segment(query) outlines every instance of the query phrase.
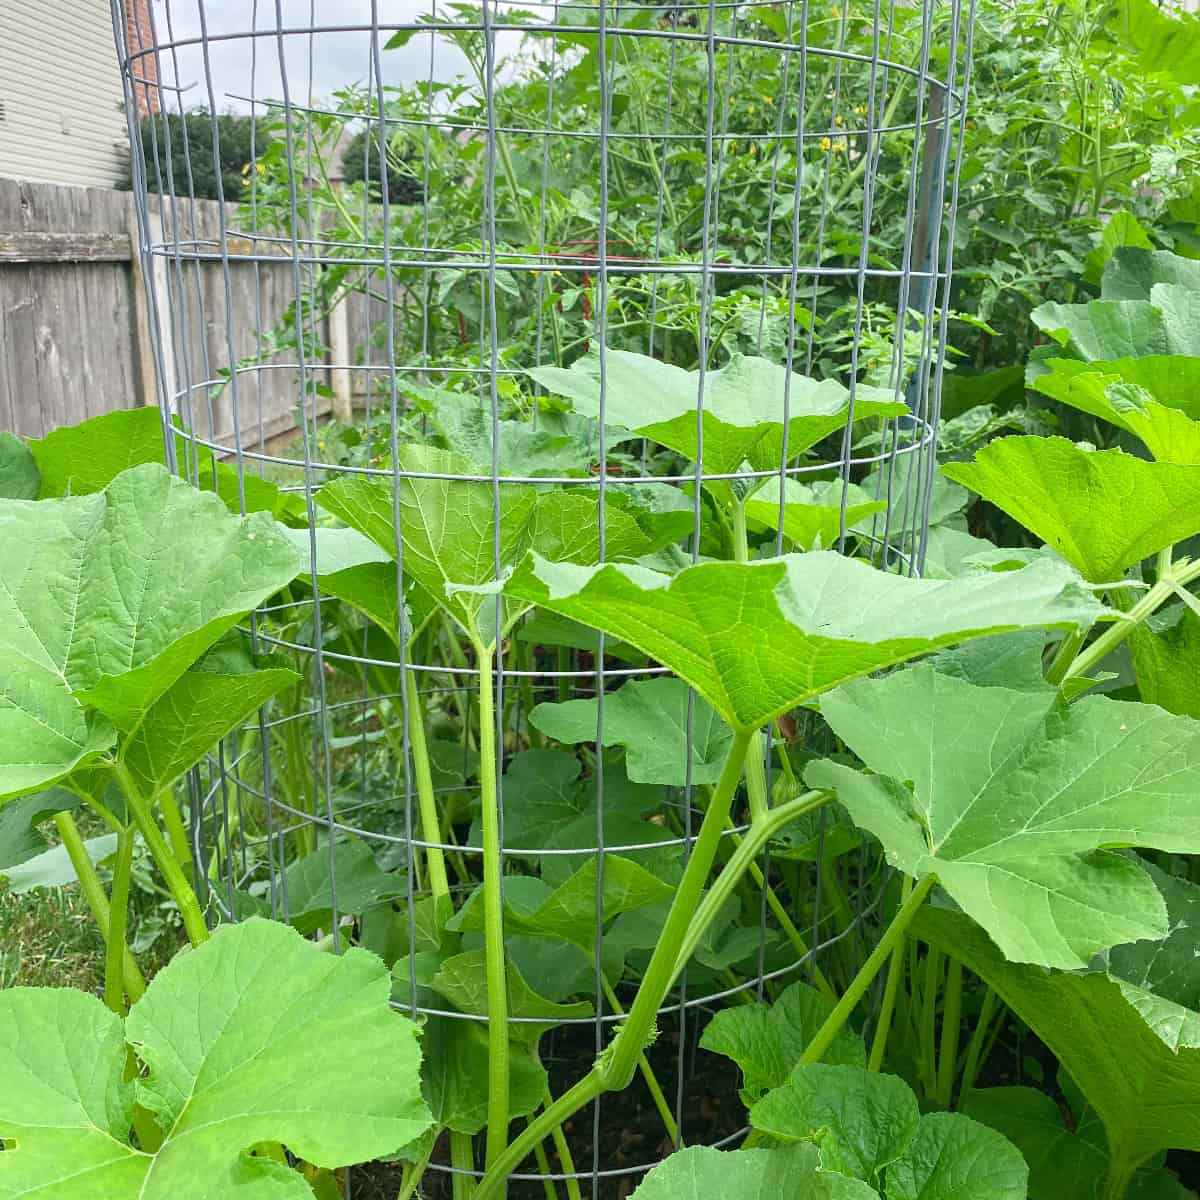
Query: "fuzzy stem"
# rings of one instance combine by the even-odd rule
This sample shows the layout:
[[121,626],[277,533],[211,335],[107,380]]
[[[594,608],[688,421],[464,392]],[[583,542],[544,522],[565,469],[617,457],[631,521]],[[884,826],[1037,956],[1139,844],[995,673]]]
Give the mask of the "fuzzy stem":
[[104,997],[106,1005],[116,1014],[123,1017],[125,1012],[124,965],[125,939],[134,843],[133,825],[127,825],[118,835],[116,854],[113,873],[109,920],[106,942]]
[[157,797],[163,816],[163,822],[174,853],[182,868],[186,873],[192,866],[193,861],[191,848],[180,810],[172,790],[168,787],[162,790]]
[[558,1193],[555,1185],[555,1181],[550,1178],[551,1168],[543,1143],[539,1142],[533,1148],[535,1160],[542,1177],[542,1185],[546,1200],[558,1200]]
[[1062,640],[1046,673],[1046,682],[1057,686],[1062,683],[1068,669],[1074,660],[1082,646],[1086,637],[1086,630],[1077,627],[1069,632]]
[[960,960],[950,956],[945,990],[938,1064],[936,1095],[938,1104],[943,1110],[951,1107],[958,1055],[961,1019],[961,1008],[963,981],[963,966]]
[[[578,1179],[574,1178],[576,1171],[574,1160],[569,1146],[560,1126],[555,1126],[551,1134],[552,1139],[563,1173],[568,1177],[565,1181],[566,1188],[569,1200],[583,1200]],[[553,1097],[547,1088],[543,1104],[548,1107],[553,1104]]]
[[828,802],[831,798],[831,792],[811,792],[770,811],[763,821],[752,825],[710,888],[696,907],[694,916],[680,942],[672,977],[672,981],[685,967],[704,933],[714,920],[741,878],[773,834],[788,823]]
[[[679,1144],[678,1127],[651,1065],[644,1052],[638,1055],[638,1067],[662,1121],[669,1139],[674,1146]],[[605,996],[610,1006],[617,1015],[625,1016],[625,1011],[607,978],[602,976],[602,985]]]
[[473,1173],[475,1169],[474,1154],[471,1135],[450,1130],[451,1165],[455,1169],[452,1178],[452,1192],[453,1200],[471,1200],[475,1190]]
[[[902,936],[897,941],[892,952],[879,1019],[874,1033],[868,1066],[870,1072],[878,1072],[882,1065],[899,987],[904,972],[905,940]],[[901,895],[901,906],[905,903],[911,894],[913,883],[911,877],[906,876],[903,881]]]
[[533,1147],[605,1090],[600,1068],[593,1068],[578,1082],[529,1122],[526,1128],[487,1169],[478,1187],[474,1200],[491,1200],[502,1193],[508,1176],[521,1162]]
[[1109,1162],[1101,1195],[1103,1200],[1125,1200],[1129,1187],[1140,1164],[1123,1156],[1110,1153]]
[[969,1042],[964,1065],[959,1095],[959,1105],[967,1093],[973,1088],[983,1056],[983,1050],[994,1012],[998,1006],[998,997],[990,985],[986,991],[979,1016]]
[[489,1070],[488,1117],[485,1163],[489,1168],[507,1145],[509,1118],[509,1036],[502,889],[503,863],[498,802],[496,733],[494,704],[492,650],[476,638],[474,645],[478,669],[479,732],[483,879],[488,1022]]
[[419,815],[423,839],[429,844],[424,848],[430,890],[435,900],[450,895],[444,855],[440,846],[433,844],[441,841],[435,793],[425,731],[422,706],[416,680],[412,672],[408,671],[405,679],[410,749],[417,794]]
[[[691,948],[678,959],[675,948],[684,946],[688,936],[697,941],[707,926],[701,923],[699,909],[705,881],[712,866],[732,805],[751,733],[737,730],[665,923],[629,1014],[595,1068],[541,1113],[488,1166],[474,1200],[491,1200],[503,1191],[505,1179],[539,1141],[605,1090],[619,1090],[627,1086],[637,1068],[637,1058],[653,1036],[657,1011],[681,966],[690,957]],[[784,814],[784,820],[799,814],[784,806],[769,815]],[[732,889],[740,875],[731,875],[728,890]],[[752,843],[749,837],[734,858]],[[730,874],[733,858],[721,874]]]
[[636,1068],[637,1056],[652,1039],[658,1009],[673,982],[678,948],[695,924],[694,919],[728,819],[752,733],[740,730],[735,733],[719,780],[714,790],[663,928],[628,1016],[607,1051],[601,1071],[606,1090],[620,1090],[627,1086]]
[[[94,920],[107,944],[110,936],[111,912],[108,897],[88,854],[77,825],[69,812],[60,812],[54,816],[55,825],[69,857]],[[122,945],[122,971],[125,991],[132,1002],[136,1002],[146,991],[146,981],[127,946]]]
[[932,1101],[936,1092],[937,1073],[935,1044],[936,1004],[940,981],[942,961],[942,951],[936,947],[930,946],[926,957],[922,1001],[920,1044],[920,1074],[924,1095]]
[[429,1147],[415,1163],[405,1164],[403,1170],[401,1186],[396,1200],[412,1200],[425,1173],[433,1150],[433,1142],[431,1141]]
[[935,876],[929,875],[916,884],[911,894],[898,911],[875,949],[864,963],[833,1010],[802,1054],[800,1062],[806,1064],[820,1061],[825,1054],[880,970],[890,957],[897,943],[902,943],[904,932],[935,883]]
[[1176,586],[1182,587],[1200,576],[1200,560],[1194,561],[1183,559],[1175,563],[1143,596],[1128,612],[1126,619],[1115,623],[1076,656],[1064,673],[1064,681],[1086,673],[1100,662],[1163,604],[1174,595]]
[[121,788],[128,806],[148,848],[164,878],[179,909],[189,941],[196,947],[208,939],[209,933],[196,894],[154,820],[136,782],[126,766],[118,760],[112,763],[112,770]]

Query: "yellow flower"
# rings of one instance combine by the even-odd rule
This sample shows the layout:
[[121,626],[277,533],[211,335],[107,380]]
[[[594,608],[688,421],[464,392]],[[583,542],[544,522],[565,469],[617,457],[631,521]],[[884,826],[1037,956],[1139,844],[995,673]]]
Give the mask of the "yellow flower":
[[831,148],[832,144],[831,139],[827,136],[823,136],[819,141],[819,146],[822,151],[828,152]]

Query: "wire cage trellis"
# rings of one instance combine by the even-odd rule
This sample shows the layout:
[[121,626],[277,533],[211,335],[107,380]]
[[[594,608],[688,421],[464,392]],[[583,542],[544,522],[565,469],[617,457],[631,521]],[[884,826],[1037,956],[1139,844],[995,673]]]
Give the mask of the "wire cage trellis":
[[[503,886],[527,904],[529,878],[546,892],[593,864],[593,952],[563,942],[554,1016],[508,1014],[519,1046],[532,1028],[554,1090],[569,1086],[608,1042],[644,946],[606,908],[605,876],[620,859],[666,879],[691,846],[705,799],[703,711],[688,693],[678,761],[646,781],[616,755],[611,705],[622,687],[664,678],[664,670],[625,648],[537,618],[516,624],[483,656],[438,617],[416,630],[404,527],[416,489],[443,487],[444,510],[491,508],[483,541],[492,575],[507,571],[506,512],[512,496],[588,495],[597,562],[613,556],[613,523],[635,503],[687,515],[653,565],[677,566],[726,553],[711,494],[758,497],[760,554],[833,545],[892,571],[920,574],[929,523],[942,373],[947,351],[957,175],[969,76],[971,13],[959,0],[622,3],[556,0],[410,5],[255,0],[235,6],[204,0],[111,1],[123,70],[166,445],[171,466],[196,481],[216,458],[236,467],[237,503],[253,509],[266,493],[310,555],[310,577],[252,618],[255,650],[290,657],[304,678],[191,776],[190,830],[200,884],[218,920],[263,910],[333,944],[362,943],[396,961],[394,1004],[448,1037],[488,1020],[423,974],[428,900],[442,889],[460,918],[483,870],[478,814],[492,748]],[[688,967],[661,1010],[654,1066],[625,1095],[594,1100],[571,1161],[522,1163],[508,1194],[539,1195],[546,1180],[583,1184],[593,1197],[622,1197],[673,1143],[733,1144],[743,1131],[698,1115],[697,1040],[710,1013],[815,974],[830,953],[856,956],[883,891],[884,864],[861,846],[842,859],[839,900],[821,883],[832,838],[823,808],[801,849],[763,852],[759,910],[741,915],[740,954]],[[322,499],[339,479],[379,489],[393,543],[371,568],[390,613],[347,602],[316,535],[332,522]],[[780,434],[717,468],[704,455],[712,411],[733,427],[754,407]],[[767,787],[787,786],[776,765],[820,742],[819,720],[802,712],[765,732]],[[810,445],[788,444],[792,418],[817,383],[843,397],[847,416]],[[682,377],[691,389],[688,451],[636,428]],[[222,176],[219,109],[252,115],[250,161],[235,196]],[[594,728],[578,752],[548,747],[535,707],[583,703]],[[481,1166],[463,1139],[430,1160],[430,1195]],[[573,835],[521,816],[519,805],[540,787],[574,816]],[[613,1141],[624,1108],[661,1113],[667,1136]],[[825,511],[824,532],[802,544],[784,517],[797,495]],[[774,383],[730,400],[729,370],[768,362]],[[183,115],[199,102],[211,130],[200,150]],[[523,756],[542,753],[558,773],[552,783],[523,771]],[[799,902],[788,938],[772,877]],[[215,176],[218,205],[196,200],[199,168]],[[515,935],[512,954],[533,979],[536,954]],[[543,368],[576,374],[575,401],[559,387]],[[409,458],[408,445],[434,445],[441,457]],[[679,373],[638,376],[649,358]]]

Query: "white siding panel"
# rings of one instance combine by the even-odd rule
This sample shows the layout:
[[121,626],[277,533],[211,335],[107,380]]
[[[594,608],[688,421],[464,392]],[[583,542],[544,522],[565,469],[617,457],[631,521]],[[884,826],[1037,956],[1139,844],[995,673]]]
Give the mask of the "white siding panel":
[[109,0],[0,0],[0,103],[5,111],[0,124],[0,176],[69,184],[112,187],[127,158],[127,131],[122,107],[123,91],[113,37]]

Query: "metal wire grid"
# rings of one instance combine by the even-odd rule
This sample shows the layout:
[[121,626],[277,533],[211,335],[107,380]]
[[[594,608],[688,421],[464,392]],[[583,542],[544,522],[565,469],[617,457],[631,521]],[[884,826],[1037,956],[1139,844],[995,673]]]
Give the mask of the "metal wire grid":
[[[891,381],[912,416],[891,423],[873,454],[856,451],[848,422],[839,453],[817,466],[792,459],[784,442],[778,467],[742,477],[785,479],[838,470],[842,487],[842,538],[851,472],[871,466],[889,510],[860,538],[888,569],[917,572],[924,556],[948,319],[958,170],[969,70],[973,0],[923,0],[911,7],[873,0],[869,54],[847,50],[851,0],[834,4],[838,33],[833,44],[810,45],[814,13],[809,1],[673,4],[648,28],[626,24],[638,5],[525,2],[519,22],[491,0],[472,10],[432,2],[425,18],[398,22],[375,0],[368,19],[351,24],[326,0],[252,0],[248,10],[214,27],[211,0],[156,0],[147,16],[111,0],[135,147],[135,97],[154,93],[157,129],[148,159],[133,154],[134,188],[150,290],[163,288],[171,320],[153,330],[168,456],[180,473],[196,479],[201,451],[233,458],[241,487],[254,472],[289,472],[314,528],[319,486],[337,473],[358,472],[391,480],[400,530],[399,483],[396,455],[405,408],[402,376],[473,382],[491,420],[491,470],[455,478],[491,485],[498,571],[500,489],[530,483],[597,489],[602,550],[606,491],[651,480],[693,487],[693,560],[700,554],[701,486],[718,474],[655,472],[643,446],[640,472],[611,473],[604,442],[609,302],[629,280],[649,281],[648,353],[662,352],[663,289],[681,280],[695,285],[700,369],[696,432],[702,446],[705,379],[719,289],[748,281],[762,292],[757,338],[762,346],[771,300],[784,300],[783,365],[811,373],[817,353],[816,319],[827,286],[852,284],[854,315],[845,372],[853,409],[868,291],[895,295]],[[329,851],[335,949],[342,940],[334,852],[339,836],[354,837],[401,856],[411,937],[415,937],[413,851],[432,846],[470,856],[478,849],[416,837],[406,689],[331,699],[326,684],[339,664],[416,675],[424,706],[457,691],[469,723],[474,667],[374,655],[364,627],[361,653],[328,645],[329,605],[314,579],[311,598],[290,606],[286,629],[275,611],[256,613],[250,631],[260,649],[280,649],[306,660],[307,700],[296,712],[267,711],[190,778],[192,831],[202,882],[219,912],[235,919],[238,891],[265,878],[273,914],[290,916],[285,872],[298,832],[317,830]],[[361,227],[378,235],[356,241],[326,236],[309,169],[318,120],[360,124],[364,115],[324,105],[314,93],[314,65],[327,38],[348,33],[361,38],[369,104],[367,163],[381,161],[396,131],[416,130],[424,195],[428,198],[434,137],[482,138],[483,207],[477,246],[441,243],[425,203],[415,244],[395,240],[387,170],[381,172],[380,196],[363,189]],[[498,278],[534,274],[537,314],[534,364],[553,360],[543,320],[550,271],[595,288],[590,334],[598,351],[601,386],[598,473],[584,477],[509,476],[499,458],[501,387],[527,367],[506,362],[498,317]],[[241,210],[221,206],[217,237],[200,232],[186,123],[168,125],[197,95],[214,115],[226,100],[215,91],[213,63],[229,46],[245,43],[252,57],[243,106],[281,116],[288,170],[284,229],[273,227],[254,172]],[[320,458],[315,309],[306,305],[324,269],[358,268],[383,300],[382,345],[366,339],[359,360],[331,364],[367,380],[364,420],[386,415],[391,454],[383,465],[349,465]],[[660,187],[648,242],[609,253],[614,144],[699,150],[704,189],[700,233],[688,254],[677,253]],[[519,668],[501,645],[495,669],[498,759],[505,762],[505,691],[519,690],[511,728],[523,728],[525,696],[593,695],[597,700],[596,749],[603,741],[604,699],[613,684],[662,672],[610,664],[602,639],[593,660]],[[804,961],[768,968],[765,895],[756,972],[736,986],[697,995],[685,977],[660,1015],[677,1023],[674,1118],[686,1138],[684,1090],[698,1027],[719,1002],[804,970]],[[595,196],[597,235],[585,254],[547,241],[551,162],[567,143],[595,147],[595,175],[574,181]],[[752,143],[770,160],[764,249],[739,255],[721,222],[737,201],[721,191],[733,146]],[[660,128],[630,130],[612,116],[621,47],[636,38],[666,57]],[[477,278],[481,314],[474,360],[439,361],[430,331],[436,281],[450,270]],[[370,758],[365,720],[384,701],[399,712],[403,785],[399,825],[383,830],[367,791]],[[437,106],[438,38],[466,35],[483,41],[482,120],[458,117]],[[543,124],[505,120],[496,40],[516,35],[544,66],[546,99]],[[512,196],[496,182],[502,139],[541,163],[536,241],[521,245],[499,232]],[[861,211],[858,259],[828,253],[830,218],[848,198],[835,188],[834,155],[826,152],[811,205],[803,200],[822,139],[855,147],[860,168],[852,199]],[[397,113],[384,77],[381,46],[395,32],[428,39],[424,110]],[[556,105],[556,89],[582,38],[595,47],[599,101],[592,126],[573,128]],[[740,88],[739,54],[774,58],[777,85],[759,129],[731,129],[731,100]],[[289,267],[297,324],[314,327],[283,356],[272,352],[262,302],[265,273]],[[280,452],[265,439],[264,382],[279,372],[298,380],[299,451]],[[873,212],[882,164],[904,187],[903,243],[899,263],[872,256]],[[857,937],[885,890],[863,853],[851,927],[832,937],[819,906],[813,911],[811,962],[840,937]],[[600,1161],[601,1099],[592,1106],[592,1162],[575,1174],[598,1199],[655,1164],[613,1167]],[[278,740],[298,725],[307,748],[302,804],[284,797],[278,778]],[[541,854],[598,858],[597,911],[605,857],[649,847],[603,844],[604,755],[595,755],[596,845]],[[235,267],[254,271],[256,317],[251,354],[234,322],[232,279]],[[592,1026],[599,1051],[620,1016],[606,1009],[600,977],[604,924],[597,920],[596,1016],[561,1023]],[[691,782],[663,797],[686,855],[697,813]],[[702,127],[688,126],[677,79],[699,62],[705,83]],[[915,63],[892,58],[901,15],[920,25]],[[414,1015],[477,1021],[478,1016],[418,1004],[415,981],[403,1007]],[[783,17],[776,41],[746,33],[761,9]],[[217,436],[213,400],[224,388],[232,407],[232,434]],[[216,265],[224,284],[217,312],[206,297],[201,274]],[[363,799],[344,804],[334,780],[357,771]],[[415,295],[421,316],[416,336],[394,316]],[[362,728],[358,751],[333,746],[337,729]],[[223,355],[190,334],[215,326],[225,334]],[[259,68],[270,61],[279,92],[259,95]],[[184,462],[176,462],[170,418],[183,423]],[[183,137],[184,178],[176,176],[171,137]],[[911,88],[912,110],[901,120],[896,102],[902,86]],[[844,121],[850,94],[863,99],[856,123]],[[397,586],[404,592],[404,550],[396,539]],[[299,88],[290,47],[306,50]],[[527,864],[531,852],[506,846],[504,858]],[[911,365],[904,357],[915,324],[918,346]],[[525,1171],[513,1180],[566,1179]]]

